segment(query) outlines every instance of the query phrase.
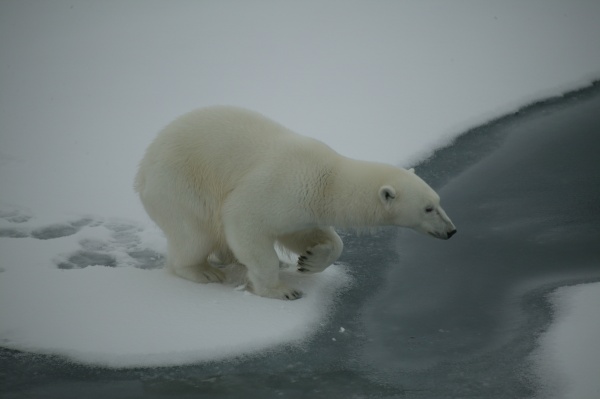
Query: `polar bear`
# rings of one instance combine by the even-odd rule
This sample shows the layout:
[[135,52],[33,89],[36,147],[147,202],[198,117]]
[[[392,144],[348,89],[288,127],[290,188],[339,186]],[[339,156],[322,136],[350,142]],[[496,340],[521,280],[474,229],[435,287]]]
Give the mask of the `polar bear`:
[[218,106],[196,110],[182,116],[164,128],[148,148],[141,162],[135,181],[135,188],[147,213],[164,232],[168,243],[167,266],[178,276],[201,283],[220,282],[225,279],[224,271],[208,259],[216,258],[223,263],[237,263],[245,266],[248,289],[260,296],[284,299],[297,299],[303,295],[300,291],[284,285],[279,278],[279,260],[275,247],[276,243],[298,255],[297,270],[301,273],[320,272],[337,260],[343,250],[343,242],[333,228],[367,228],[391,225],[407,227],[446,240],[456,233],[456,228],[440,205],[439,195],[413,172],[385,164],[355,160],[342,156],[320,141],[297,134],[258,113],[234,107]]

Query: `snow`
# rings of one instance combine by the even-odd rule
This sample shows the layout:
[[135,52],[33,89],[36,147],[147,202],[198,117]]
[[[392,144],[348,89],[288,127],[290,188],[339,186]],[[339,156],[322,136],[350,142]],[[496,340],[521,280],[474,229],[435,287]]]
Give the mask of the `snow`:
[[[0,321],[0,345],[67,356],[81,362],[114,366],[163,365],[228,358],[291,344],[300,344],[316,332],[351,279],[346,268],[338,264],[323,274],[304,279],[283,273],[306,291],[306,297],[293,303],[252,297],[231,286],[200,286],[175,278],[157,268],[164,254],[164,238],[148,219],[131,187],[138,161],[158,130],[178,115],[197,107],[215,104],[239,105],[257,110],[300,133],[320,139],[343,154],[357,158],[406,165],[449,141],[462,131],[534,101],[586,85],[600,77],[600,24],[600,4],[596,1],[513,1],[395,2],[327,1],[281,2],[49,1],[43,2],[17,0],[0,2]],[[600,288],[593,286],[574,304],[571,313],[593,311],[586,303],[598,303]],[[580,370],[579,357],[556,365],[566,370]],[[569,339],[557,339],[547,344],[559,353]],[[566,337],[579,332],[558,328],[556,334]],[[587,347],[598,358],[598,345]]]
[[538,368],[542,388],[539,397],[551,399],[556,398],[596,399],[600,397],[600,382],[598,378],[600,347],[598,340],[598,335],[600,331],[600,283],[594,283],[559,288],[550,297],[554,310],[555,319],[553,325],[543,335],[540,340],[540,347],[534,358]]
[[[306,296],[301,300],[293,301],[272,300],[252,295],[233,284],[211,284],[202,286],[174,276],[161,268],[143,269],[135,255],[140,249],[164,246],[163,239],[156,231],[123,220],[86,220],[69,222],[65,225],[86,224],[78,232],[66,236],[49,239],[44,238],[42,229],[35,229],[35,220],[21,223],[19,232],[27,237],[0,239],[3,269],[0,276],[0,345],[10,348],[62,354],[78,362],[116,367],[165,366],[220,359],[267,350],[285,344],[300,345],[307,340],[334,307],[337,295],[352,282],[343,265],[334,265],[319,275],[306,276],[284,269],[280,275],[285,282],[302,290]],[[74,254],[84,254],[92,263],[84,268],[67,268],[69,259],[76,264],[83,262],[70,257]],[[115,258],[118,268],[93,264],[93,259],[104,261],[102,254]],[[60,233],[62,224],[53,226]],[[73,231],[62,228],[66,234]]]

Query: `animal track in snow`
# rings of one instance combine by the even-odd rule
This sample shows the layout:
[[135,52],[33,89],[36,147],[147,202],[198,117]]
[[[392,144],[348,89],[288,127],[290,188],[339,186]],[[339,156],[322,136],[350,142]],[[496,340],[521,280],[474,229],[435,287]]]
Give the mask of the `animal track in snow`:
[[82,227],[89,225],[93,219],[85,218],[70,223],[62,224],[54,224],[47,226],[35,229],[31,232],[31,236],[35,238],[44,240],[48,239],[59,238],[68,236],[73,235],[80,231]]
[[79,269],[94,265],[101,265],[109,267],[128,266],[144,269],[153,269],[162,267],[164,263],[164,255],[150,248],[145,247],[142,243],[140,236],[143,229],[133,224],[107,221],[98,223],[92,227],[103,227],[109,231],[109,238],[86,238],[79,241],[80,249],[68,255],[57,261],[57,267],[64,269]]
[[164,263],[164,255],[143,244],[140,235],[145,229],[134,223],[110,220],[94,219],[90,217],[82,218],[67,222],[55,223],[35,227],[33,216],[16,209],[0,209],[0,238],[31,238],[41,240],[53,240],[78,235],[82,236],[78,242],[80,248],[70,253],[58,255],[54,260],[56,267],[64,270],[79,269],[94,265],[112,267],[129,266],[145,269],[154,269],[162,267]]
[[50,224],[42,227],[32,228],[27,222],[33,219],[33,216],[28,214],[21,210],[16,209],[4,210],[0,209],[0,220],[5,220],[4,226],[0,227],[0,237],[19,238],[31,237],[43,240],[58,238],[74,235],[84,227],[93,224],[93,219],[89,218],[82,218],[71,222]]
[[31,215],[27,214],[22,211],[15,209],[0,209],[0,221],[5,221],[1,224],[6,224],[8,221],[8,226],[0,226],[0,237],[18,238],[22,238],[30,236],[30,231],[26,228],[19,225],[29,221],[32,217]]
[[0,210],[0,218],[12,223],[23,223],[28,221],[33,217],[19,210],[14,209],[12,210]]

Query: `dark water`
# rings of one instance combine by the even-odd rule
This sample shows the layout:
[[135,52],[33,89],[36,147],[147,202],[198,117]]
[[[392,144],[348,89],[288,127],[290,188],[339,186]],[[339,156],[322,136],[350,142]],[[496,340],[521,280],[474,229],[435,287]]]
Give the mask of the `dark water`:
[[[361,351],[364,360],[403,387],[423,391],[413,397],[530,397],[535,387],[528,378],[528,355],[534,347],[536,338],[549,322],[548,306],[543,295],[556,286],[600,278],[600,175],[598,167],[600,144],[600,97],[596,94],[539,109],[499,127],[508,133],[493,153],[451,179],[440,191],[445,206],[461,233],[448,242],[432,243],[403,231],[396,245],[398,255],[397,266],[387,271],[386,285],[371,299],[363,311],[367,336],[372,340]],[[441,157],[461,157],[461,146],[456,146]]]
[[600,176],[597,165],[600,152],[600,87],[596,86],[564,97],[538,104],[462,135],[453,145],[436,152],[432,158],[417,166],[417,172],[440,191],[444,206],[460,232],[449,241],[440,241],[405,230],[387,229],[369,237],[346,236],[343,259],[355,275],[356,285],[343,294],[331,321],[306,345],[280,348],[262,355],[228,361],[180,367],[126,370],[112,370],[72,364],[62,358],[0,349],[0,398],[134,398],[138,397],[221,398],[530,398],[537,388],[530,374],[529,358],[538,338],[552,320],[546,295],[558,286],[600,280]]

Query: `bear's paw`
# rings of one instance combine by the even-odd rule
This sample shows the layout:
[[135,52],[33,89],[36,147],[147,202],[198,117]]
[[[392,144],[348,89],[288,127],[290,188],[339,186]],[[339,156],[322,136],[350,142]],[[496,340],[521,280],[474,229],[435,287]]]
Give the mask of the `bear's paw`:
[[304,253],[298,257],[297,266],[298,271],[305,274],[309,274],[321,272],[333,263],[338,257],[341,250],[337,248],[333,243],[327,242],[328,243],[319,244],[309,248]]
[[180,277],[192,281],[205,284],[208,283],[221,283],[225,281],[226,277],[225,273],[221,270],[208,266],[194,266],[190,267],[180,267],[174,269],[174,273]]
[[303,297],[303,292],[297,289],[291,288],[281,284],[276,288],[264,288],[260,290],[253,289],[251,285],[249,287],[251,291],[257,295],[264,297],[277,299],[288,300],[294,300],[299,299]]

